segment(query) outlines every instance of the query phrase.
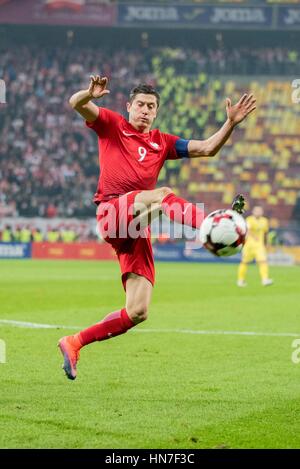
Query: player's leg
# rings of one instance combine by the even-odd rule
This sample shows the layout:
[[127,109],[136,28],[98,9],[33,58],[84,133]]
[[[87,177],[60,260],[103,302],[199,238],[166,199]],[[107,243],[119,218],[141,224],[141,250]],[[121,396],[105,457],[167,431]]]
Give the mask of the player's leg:
[[248,263],[241,261],[241,263],[239,265],[238,271],[238,275],[237,286],[241,287],[245,287],[247,285],[246,280],[246,276],[248,267]]
[[143,276],[134,273],[130,273],[127,275],[126,286],[126,310],[129,317],[134,324],[135,325],[146,320],[148,315],[148,310],[151,300],[152,293],[153,287],[151,283],[148,279]]
[[117,251],[121,269],[123,285],[126,291],[126,307],[110,313],[99,322],[92,326],[87,328],[72,336],[67,336],[60,339],[59,344],[60,349],[64,357],[64,363],[63,367],[69,379],[75,379],[77,374],[76,366],[79,359],[79,352],[82,347],[97,341],[102,341],[123,334],[129,329],[133,327],[140,322],[146,319],[155,277],[154,262],[150,234],[150,230],[147,230],[147,236],[134,239],[125,239],[123,244],[119,244],[118,240],[112,239],[111,242],[118,247]]
[[151,282],[144,277],[140,275],[128,272],[126,282],[126,307],[110,313],[106,316],[100,322],[85,329],[74,335],[72,341],[75,347],[79,349],[87,345],[96,341],[102,341],[124,333],[133,326],[143,321],[147,318],[148,307],[151,301],[152,287],[153,289]]
[[261,281],[263,286],[268,286],[273,284],[273,280],[269,278],[269,269],[267,261],[258,261],[257,263],[259,268],[260,278],[261,276]]
[[63,368],[66,374],[69,379],[75,379],[77,374],[76,366],[80,356],[80,348],[97,341],[102,341],[125,333],[125,332],[136,324],[132,321],[127,312],[125,307],[121,309],[110,313],[99,322],[79,332],[74,335],[62,337],[59,341],[58,345],[64,357],[64,361]]
[[258,246],[255,254],[256,262],[258,266],[262,285],[264,286],[268,286],[273,284],[273,280],[269,278],[269,269],[267,259],[267,253],[265,248],[262,244],[262,246]]
[[139,213],[139,218],[146,222],[150,220],[146,218],[151,216],[151,220],[158,215],[160,211],[161,211],[173,221],[190,226],[194,228],[200,228],[202,222],[205,216],[204,211],[196,205],[174,194],[174,193],[168,186],[156,189],[147,191],[148,190],[142,191],[136,195],[134,206],[135,213]]
[[242,254],[242,259],[240,264],[238,268],[238,273],[237,286],[242,287],[246,287],[247,285],[246,280],[246,276],[248,268],[249,263],[253,260],[254,257],[251,246],[246,243],[243,249]]
[[[162,187],[157,189],[141,191],[135,197],[134,208],[135,214],[139,212],[139,218],[143,227],[150,223],[154,218],[158,216],[161,211],[173,221],[199,229],[205,216],[203,208],[184,199],[178,196],[168,187]],[[244,197],[239,193],[234,199],[232,203],[232,209],[242,214],[244,210],[245,201]]]

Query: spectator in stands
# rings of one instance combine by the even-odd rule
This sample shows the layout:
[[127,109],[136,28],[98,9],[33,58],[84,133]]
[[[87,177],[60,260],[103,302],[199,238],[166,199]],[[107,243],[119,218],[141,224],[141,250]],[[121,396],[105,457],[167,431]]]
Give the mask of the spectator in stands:
[[47,232],[47,241],[51,243],[55,243],[61,241],[60,234],[58,230],[54,228],[53,228],[48,231]]
[[6,225],[2,232],[1,241],[5,243],[13,242],[13,233],[11,227],[8,225]]
[[44,239],[43,234],[39,228],[35,228],[32,233],[32,240],[35,242],[42,242]]
[[31,231],[30,227],[23,227],[20,232],[20,242],[23,243],[28,243],[32,241],[32,238]]
[[75,241],[77,237],[76,232],[72,229],[68,227],[61,231],[61,238],[62,242],[67,243],[71,243]]
[[19,226],[18,226],[14,229],[13,234],[14,242],[20,242],[21,234],[21,230]]

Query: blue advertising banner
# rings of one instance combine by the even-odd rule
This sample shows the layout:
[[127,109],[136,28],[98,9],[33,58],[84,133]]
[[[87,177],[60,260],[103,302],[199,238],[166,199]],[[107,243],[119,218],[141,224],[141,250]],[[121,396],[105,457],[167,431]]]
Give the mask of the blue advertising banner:
[[300,7],[295,6],[292,6],[288,7],[278,7],[278,15],[277,26],[280,28],[284,28],[299,29],[300,25]]
[[31,243],[4,243],[0,242],[0,259],[16,259],[31,258]]
[[220,257],[214,256],[205,249],[203,248],[197,249],[193,249],[187,248],[185,243],[168,243],[164,244],[154,244],[153,249],[155,260],[159,261],[176,262],[190,262],[229,263],[233,264],[239,263],[241,258],[241,254],[236,255],[228,257]]
[[175,26],[198,26],[212,28],[216,26],[229,27],[244,27],[246,26],[267,28],[272,26],[273,11],[272,7],[266,6],[230,6],[224,7],[200,5],[160,5],[148,4],[144,5],[128,4],[118,6],[118,22],[121,26],[146,24],[154,26],[163,26],[167,24],[171,24]]

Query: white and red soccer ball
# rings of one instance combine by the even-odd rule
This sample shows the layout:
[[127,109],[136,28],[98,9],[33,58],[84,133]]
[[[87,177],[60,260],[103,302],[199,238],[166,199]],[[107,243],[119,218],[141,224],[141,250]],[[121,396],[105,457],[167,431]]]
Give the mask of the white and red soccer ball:
[[200,228],[200,240],[203,246],[213,254],[220,257],[223,256],[231,256],[241,251],[245,243],[247,231],[247,227],[245,219],[240,214],[233,210],[227,209],[219,209],[209,214],[204,220]]

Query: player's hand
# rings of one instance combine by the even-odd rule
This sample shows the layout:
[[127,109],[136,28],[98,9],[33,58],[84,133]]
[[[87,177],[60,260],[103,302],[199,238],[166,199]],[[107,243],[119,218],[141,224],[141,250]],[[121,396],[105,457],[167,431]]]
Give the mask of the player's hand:
[[233,125],[236,125],[245,119],[247,115],[256,109],[256,98],[251,94],[249,95],[245,93],[235,105],[231,105],[231,100],[228,98],[226,98],[226,108],[227,116],[230,121]]
[[102,97],[105,95],[110,93],[110,91],[106,89],[107,84],[108,82],[108,78],[106,77],[101,77],[98,75],[96,76],[92,76],[90,77],[91,79],[88,91],[91,97],[97,99]]

